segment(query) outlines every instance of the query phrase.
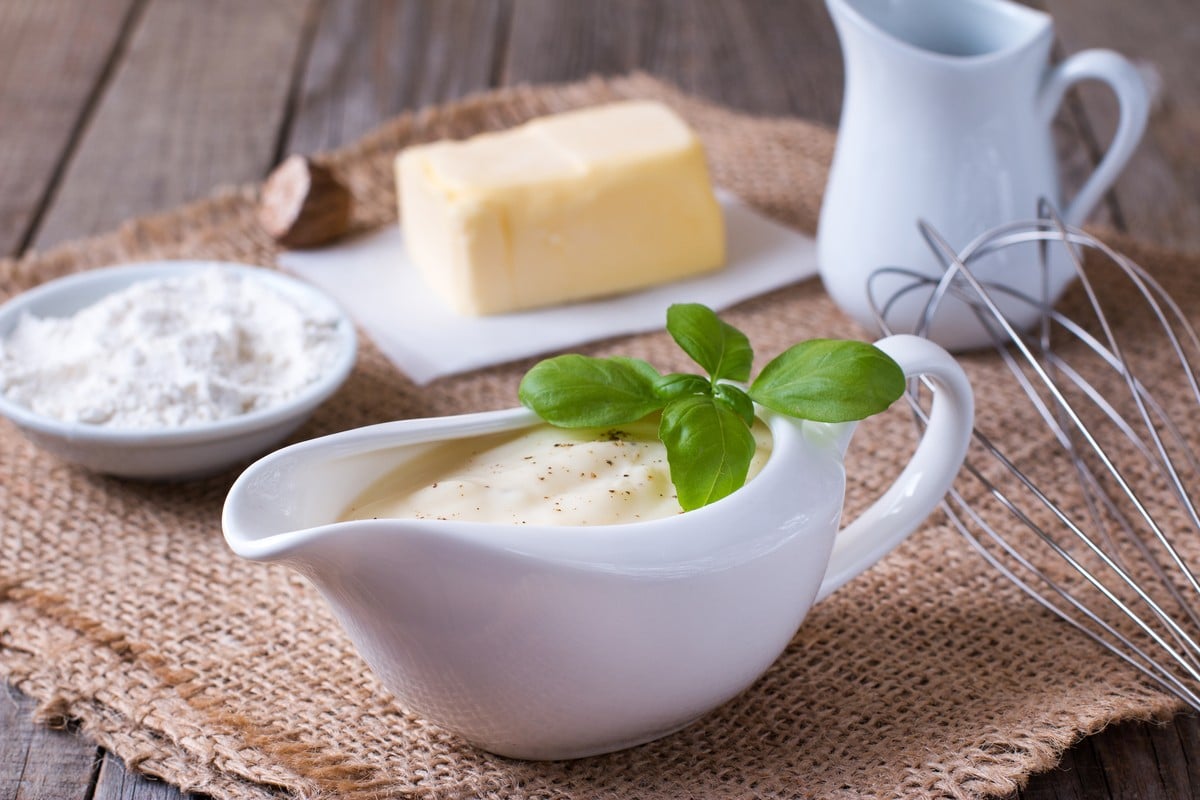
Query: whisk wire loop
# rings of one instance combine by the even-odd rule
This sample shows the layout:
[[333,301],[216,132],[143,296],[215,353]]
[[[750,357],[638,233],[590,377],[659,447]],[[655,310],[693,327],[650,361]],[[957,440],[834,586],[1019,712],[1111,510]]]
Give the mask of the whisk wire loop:
[[[1200,554],[1200,514],[1188,486],[1200,480],[1200,459],[1188,438],[1197,431],[1186,424],[1200,407],[1200,337],[1177,302],[1144,268],[1088,232],[1065,224],[1051,203],[1042,200],[1035,219],[1007,224],[981,234],[959,251],[924,220],[917,227],[942,270],[934,275],[906,267],[882,267],[871,276],[866,291],[882,331],[892,333],[888,317],[904,302],[924,300],[914,333],[927,336],[950,305],[966,306],[980,326],[991,334],[1001,367],[1025,396],[1050,443],[1004,453],[986,427],[1003,419],[977,420],[974,447],[962,474],[982,488],[970,497],[955,486],[942,505],[951,523],[983,558],[1031,598],[1081,631],[1187,705],[1200,711],[1200,582],[1182,550]],[[994,280],[984,280],[974,271],[996,253],[1033,252],[1042,296],[1031,297]],[[907,396],[917,425],[927,424],[928,387],[914,381]],[[1148,352],[1158,367],[1166,355],[1184,379],[1177,382],[1139,372]],[[1069,311],[1055,309],[1051,289],[1065,275],[1078,285]],[[1036,322],[1023,331],[1010,316],[1014,307],[1035,311]]]

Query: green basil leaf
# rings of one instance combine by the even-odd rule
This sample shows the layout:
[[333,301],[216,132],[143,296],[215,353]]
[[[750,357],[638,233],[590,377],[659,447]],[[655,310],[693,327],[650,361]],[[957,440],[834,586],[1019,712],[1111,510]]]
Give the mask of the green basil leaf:
[[712,393],[712,383],[707,379],[698,375],[686,373],[670,373],[659,378],[655,385],[655,390],[664,401],[669,401],[679,397],[691,395],[707,395]]
[[573,354],[568,354],[541,361],[524,376],[518,390],[519,401],[552,425],[569,428],[618,425],[636,421],[661,408],[665,402],[655,393],[654,382],[645,369],[633,364],[627,359],[602,359]]
[[663,377],[654,366],[644,360],[631,357],[621,356],[612,356],[606,360],[625,365],[644,376],[653,385],[657,383]]
[[658,434],[666,447],[671,476],[681,507],[687,512],[725,497],[744,485],[756,443],[748,427],[740,417],[720,404],[712,396],[687,396],[672,401],[664,408]]
[[787,415],[824,422],[840,422],[861,419],[884,410],[905,391],[905,380],[902,370],[891,358],[871,344],[848,340],[813,339],[793,346],[768,363],[750,387],[749,396],[761,405]]
[[667,311],[667,329],[678,345],[697,363],[704,368],[713,381],[723,379],[748,382],[753,360],[753,351],[746,335],[734,327],[724,322],[709,308],[700,304],[673,304]]
[[715,397],[721,404],[741,417],[747,426],[752,426],[754,421],[755,413],[753,402],[746,392],[739,387],[728,383],[718,383],[713,388]]

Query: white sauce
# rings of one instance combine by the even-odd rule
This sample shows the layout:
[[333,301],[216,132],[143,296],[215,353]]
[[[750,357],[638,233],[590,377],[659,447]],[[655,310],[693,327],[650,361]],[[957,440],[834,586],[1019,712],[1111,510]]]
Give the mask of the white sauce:
[[[343,515],[346,520],[389,518],[465,520],[498,523],[550,525],[592,525],[628,523],[682,514],[670,477],[665,448],[656,436],[656,424],[646,421],[619,428],[567,430],[543,425],[516,432],[441,443],[412,463],[398,468],[364,491]],[[760,422],[753,427],[758,448],[751,465],[748,479],[757,475],[772,450],[769,430]]]

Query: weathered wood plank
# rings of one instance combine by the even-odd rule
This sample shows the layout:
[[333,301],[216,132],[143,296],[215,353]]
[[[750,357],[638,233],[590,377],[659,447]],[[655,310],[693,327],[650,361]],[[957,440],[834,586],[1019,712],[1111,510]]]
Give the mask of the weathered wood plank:
[[259,0],[253,3],[225,0],[196,3],[185,0],[152,0],[130,37],[128,49],[74,155],[34,242],[40,248],[71,238],[109,229],[126,218],[167,208],[203,196],[217,186],[261,178],[273,162],[287,109],[293,71],[303,49],[314,6],[312,0]]
[[1054,768],[1043,773],[1032,776],[1027,786],[1013,796],[1019,800],[1087,800],[1105,795],[1096,792],[1088,793],[1088,787],[1095,787],[1102,784],[1103,777],[1096,762],[1091,739],[1086,739],[1064,753],[1060,763]]
[[135,0],[44,0],[40,2],[0,3],[0,121],[0,207],[0,255],[16,255],[26,240],[57,177],[59,164],[64,159],[117,51],[121,36],[136,5]]
[[732,3],[718,1],[662,0],[655,2],[624,0],[602,3],[563,3],[552,0],[519,0],[515,5],[511,37],[501,77],[504,83],[561,81],[581,78],[593,73],[614,74],[641,68],[671,81],[686,90],[753,113],[802,116],[835,124],[841,100],[842,72],[835,34],[822,3],[773,3],[766,0]]
[[[1200,113],[1200,82],[1196,76],[1196,55],[1200,50],[1200,13],[1194,0],[1162,0],[1149,7],[1142,4],[1080,0],[1044,0],[1045,8],[1055,16],[1059,38],[1069,53],[1096,46],[1115,49],[1145,66],[1161,80],[1162,95],[1140,148],[1115,186],[1115,196],[1129,232],[1140,237],[1174,246],[1200,247]],[[1107,87],[1087,85],[1080,92],[1082,106],[1102,148],[1109,142],[1117,120],[1117,105]]]
[[[1161,767],[1171,767],[1167,760],[1159,762],[1152,738],[1152,728],[1148,725],[1128,723],[1117,727],[1121,728],[1121,736],[1096,737],[1093,743],[1097,754],[1097,758],[1103,769],[1104,784],[1113,797],[1164,798],[1189,796],[1181,792],[1174,775],[1164,771]],[[1181,756],[1176,745],[1175,757]]]
[[1177,718],[1174,725],[1169,728],[1166,735],[1173,733],[1179,740],[1179,745],[1186,771],[1186,791],[1184,796],[1195,797],[1200,797],[1200,714],[1188,713]]
[[87,798],[96,763],[97,747],[76,733],[34,722],[33,714],[37,703],[10,687],[4,686],[0,690],[0,797],[15,800],[69,800],[73,798]]
[[1147,783],[1164,785],[1168,796],[1196,797],[1195,773],[1189,767],[1189,755],[1197,753],[1186,749],[1184,737],[1189,727],[1194,731],[1196,723],[1195,715],[1180,715],[1167,723],[1141,726],[1146,736],[1146,745],[1152,756],[1155,771],[1146,778]]
[[198,799],[202,796],[192,794],[184,795],[173,785],[156,780],[128,771],[121,760],[106,752],[99,768],[99,774],[91,800],[180,800],[185,797]]
[[1057,768],[1032,777],[1027,787],[1013,796],[1025,800],[1090,800],[1094,798],[1157,800],[1200,796],[1200,764],[1194,763],[1200,750],[1200,718],[1195,714],[1182,714],[1167,723],[1159,724],[1128,722],[1115,725],[1087,738],[1066,752]]
[[326,4],[318,23],[311,53],[305,68],[293,122],[285,147],[286,152],[312,153],[351,141],[394,114],[438,102],[443,102],[489,87],[507,33],[511,12],[509,0],[405,0],[383,3],[366,0],[343,0]]

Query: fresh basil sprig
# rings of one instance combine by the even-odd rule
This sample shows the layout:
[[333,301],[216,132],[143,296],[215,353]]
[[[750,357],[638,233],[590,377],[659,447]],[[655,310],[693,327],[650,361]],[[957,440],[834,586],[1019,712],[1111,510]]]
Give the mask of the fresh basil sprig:
[[704,370],[707,376],[685,373],[661,374],[644,360],[623,357],[597,358],[568,354],[541,361],[524,376],[519,388],[520,401],[552,425],[568,428],[619,426],[661,411],[659,436],[666,448],[671,475],[681,507],[690,511],[726,496],[744,485],[756,444],[751,432],[755,403],[787,416],[824,422],[855,421],[885,410],[906,388],[901,367],[872,344],[850,340],[814,339],[794,345],[767,364],[747,389],[754,355],[747,336],[701,304],[674,304],[668,309],[666,328],[678,345]]

